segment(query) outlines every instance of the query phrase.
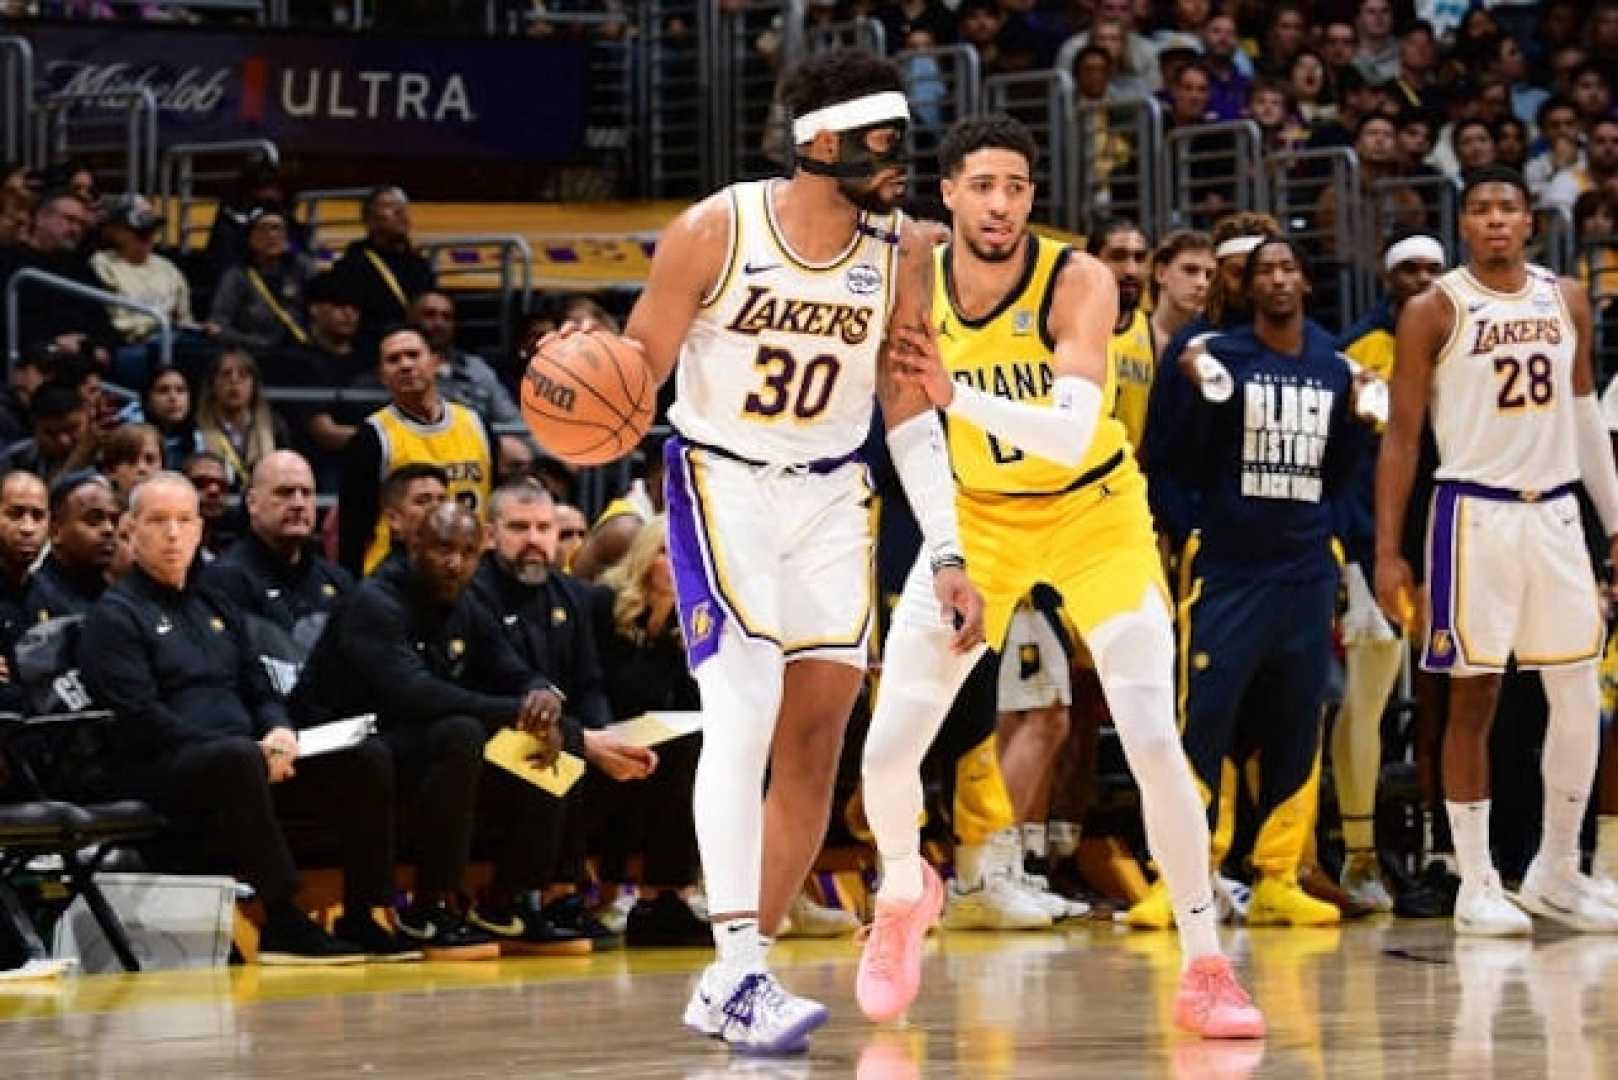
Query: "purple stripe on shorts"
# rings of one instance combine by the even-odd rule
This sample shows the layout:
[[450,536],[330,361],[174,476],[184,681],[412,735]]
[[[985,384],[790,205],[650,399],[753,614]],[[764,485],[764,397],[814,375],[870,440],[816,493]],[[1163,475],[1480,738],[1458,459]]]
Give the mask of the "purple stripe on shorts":
[[1430,601],[1430,624],[1422,656],[1422,667],[1427,671],[1446,672],[1455,666],[1459,645],[1454,629],[1455,576],[1458,571],[1455,562],[1458,515],[1461,492],[1441,482],[1435,488],[1429,530],[1429,544],[1427,573]]
[[679,437],[671,437],[664,445],[668,526],[668,549],[673,571],[679,615],[690,669],[694,670],[717,651],[726,617],[725,610],[711,579],[702,539],[702,525],[686,447]]

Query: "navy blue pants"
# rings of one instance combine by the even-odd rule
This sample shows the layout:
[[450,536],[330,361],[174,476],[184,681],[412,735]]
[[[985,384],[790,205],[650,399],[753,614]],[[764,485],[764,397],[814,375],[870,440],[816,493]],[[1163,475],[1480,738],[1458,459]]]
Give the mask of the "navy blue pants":
[[1260,823],[1252,860],[1259,872],[1274,877],[1296,872],[1316,817],[1322,704],[1329,670],[1330,631],[1336,603],[1337,581],[1331,578],[1296,583],[1219,578],[1195,580],[1181,608],[1180,715],[1183,745],[1208,804],[1210,826],[1215,832],[1215,866],[1228,850],[1229,829],[1218,829],[1223,761],[1251,748],[1260,756],[1258,804]]

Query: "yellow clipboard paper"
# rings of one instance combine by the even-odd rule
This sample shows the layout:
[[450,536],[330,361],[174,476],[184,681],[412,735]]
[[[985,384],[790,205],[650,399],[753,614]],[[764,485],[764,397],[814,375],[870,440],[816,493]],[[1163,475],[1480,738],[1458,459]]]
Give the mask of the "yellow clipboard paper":
[[701,713],[693,711],[689,712],[665,711],[645,713],[641,716],[609,725],[605,730],[631,745],[639,747],[653,747],[700,731]]
[[539,741],[529,734],[507,728],[498,732],[485,746],[484,757],[486,761],[500,767],[556,797],[564,796],[584,775],[586,767],[583,759],[564,751],[559,755],[555,764],[549,768],[539,768],[528,760],[541,749]]

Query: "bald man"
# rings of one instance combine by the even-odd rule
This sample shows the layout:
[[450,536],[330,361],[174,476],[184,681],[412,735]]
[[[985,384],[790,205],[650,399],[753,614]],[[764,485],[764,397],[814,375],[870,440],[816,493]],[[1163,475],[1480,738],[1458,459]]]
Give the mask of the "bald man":
[[353,579],[346,569],[320,556],[315,540],[315,481],[311,465],[297,452],[281,450],[264,457],[255,468],[244,498],[250,530],[204,572],[205,583],[223,593],[243,610],[281,626],[306,651],[313,646],[333,608],[353,587]]
[[[335,964],[398,958],[412,953],[368,914],[391,902],[393,861],[392,774],[386,748],[374,739],[349,752],[300,761],[298,737],[255,654],[240,645],[242,615],[234,605],[189,577],[204,533],[198,494],[183,474],[162,471],[134,488],[130,504],[134,567],[93,606],[84,623],[80,648],[81,676],[93,700],[118,716],[108,728],[109,794],[146,800],[232,858],[238,874],[252,886],[267,913],[259,953],[261,964]],[[293,901],[300,881],[276,813],[276,803],[289,798],[319,805],[324,821],[343,834],[345,913],[335,938],[302,914]]]

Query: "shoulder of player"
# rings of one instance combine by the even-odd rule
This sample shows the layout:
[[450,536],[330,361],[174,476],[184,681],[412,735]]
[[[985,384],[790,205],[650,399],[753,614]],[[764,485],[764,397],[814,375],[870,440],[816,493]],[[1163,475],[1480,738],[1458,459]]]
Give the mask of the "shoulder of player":
[[1051,285],[1055,310],[1069,309],[1098,292],[1104,295],[1116,295],[1117,283],[1111,271],[1096,258],[1081,250],[1072,247],[1065,249]]
[[1455,304],[1447,290],[1435,284],[1409,300],[1402,307],[1397,321],[1396,336],[1404,336],[1414,332],[1426,332],[1442,340],[1451,331],[1456,314]]
[[671,241],[678,245],[694,245],[702,246],[713,244],[727,247],[732,227],[734,197],[731,191],[727,187],[684,209],[665,229],[659,241],[659,248]]

